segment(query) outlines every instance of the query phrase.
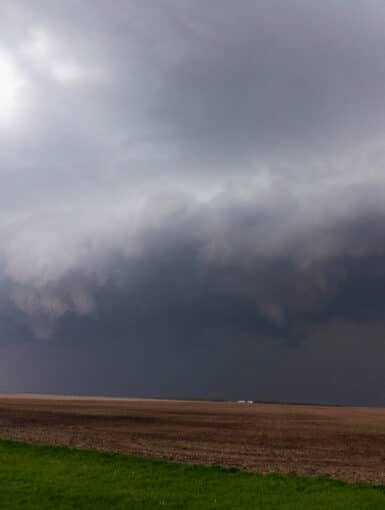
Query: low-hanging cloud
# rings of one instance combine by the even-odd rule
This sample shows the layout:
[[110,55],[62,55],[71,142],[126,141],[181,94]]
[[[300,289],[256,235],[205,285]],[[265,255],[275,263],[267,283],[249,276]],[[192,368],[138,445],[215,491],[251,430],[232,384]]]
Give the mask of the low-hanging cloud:
[[[343,313],[337,307],[334,311],[332,305],[351,280],[368,279],[382,277],[381,265],[385,252],[383,220],[384,212],[376,207],[362,206],[360,193],[349,208],[337,205],[342,196],[318,196],[319,203],[312,202],[311,207],[296,202],[292,196],[273,189],[260,194],[249,186],[249,193],[223,192],[204,204],[188,195],[154,196],[120,220],[119,228],[113,228],[114,217],[93,232],[75,220],[65,239],[65,227],[71,219],[65,214],[49,220],[43,215],[40,224],[27,222],[23,227],[11,232],[3,256],[3,276],[10,289],[10,297],[14,304],[29,317],[38,336],[52,336],[55,322],[66,314],[93,315],[98,312],[97,295],[124,286],[136,296],[136,300],[152,298],[147,310],[149,315],[167,299],[177,310],[184,301],[193,320],[198,322],[204,306],[210,307],[208,295],[215,301],[232,300],[234,306],[245,304],[253,309],[256,319],[265,321],[280,329],[294,321],[301,322],[307,316],[317,318],[329,310],[330,314]],[[333,199],[335,204],[322,214],[324,201]],[[357,288],[347,301],[356,299]]]

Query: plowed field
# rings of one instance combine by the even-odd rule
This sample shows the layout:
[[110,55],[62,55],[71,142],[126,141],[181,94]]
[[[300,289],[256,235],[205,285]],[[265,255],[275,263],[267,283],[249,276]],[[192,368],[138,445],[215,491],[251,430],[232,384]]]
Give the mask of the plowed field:
[[162,458],[180,462],[238,467],[250,471],[292,473],[307,475],[326,475],[349,481],[385,482],[385,409],[353,408],[258,404],[250,404],[98,398],[65,397],[30,395],[0,395],[0,439],[10,439],[42,444],[64,445],[79,448],[111,451]]

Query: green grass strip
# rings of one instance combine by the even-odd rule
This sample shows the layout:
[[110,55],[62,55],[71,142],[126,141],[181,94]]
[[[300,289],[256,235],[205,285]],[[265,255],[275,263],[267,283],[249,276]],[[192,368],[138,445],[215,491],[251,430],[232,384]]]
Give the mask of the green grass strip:
[[338,509],[385,509],[385,487],[345,483],[322,478],[308,478],[289,475],[256,475],[230,469],[183,465],[122,455],[55,447],[37,446],[0,440],[0,510],[46,510],[78,509],[97,510],[114,509],[146,510],[151,509],[228,510],[261,509],[265,510]]

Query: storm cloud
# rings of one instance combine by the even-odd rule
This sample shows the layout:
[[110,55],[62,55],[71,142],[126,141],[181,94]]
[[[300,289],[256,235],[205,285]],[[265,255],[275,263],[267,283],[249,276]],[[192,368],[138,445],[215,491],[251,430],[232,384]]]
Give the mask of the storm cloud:
[[378,361],[384,357],[385,249],[385,35],[382,24],[385,8],[380,1],[327,1],[316,4],[302,0],[218,1],[90,1],[3,1],[0,11],[0,313],[1,385],[8,390],[171,396],[277,399],[383,404],[384,377]]

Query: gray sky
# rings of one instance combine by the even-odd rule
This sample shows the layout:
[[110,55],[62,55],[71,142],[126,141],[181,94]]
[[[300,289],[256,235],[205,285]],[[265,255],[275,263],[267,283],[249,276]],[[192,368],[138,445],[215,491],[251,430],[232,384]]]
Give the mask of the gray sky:
[[382,1],[328,0],[316,3],[303,0],[139,0],[49,0],[3,0],[0,9],[0,362],[0,390],[108,394],[273,399],[385,405],[385,178],[385,6]]

